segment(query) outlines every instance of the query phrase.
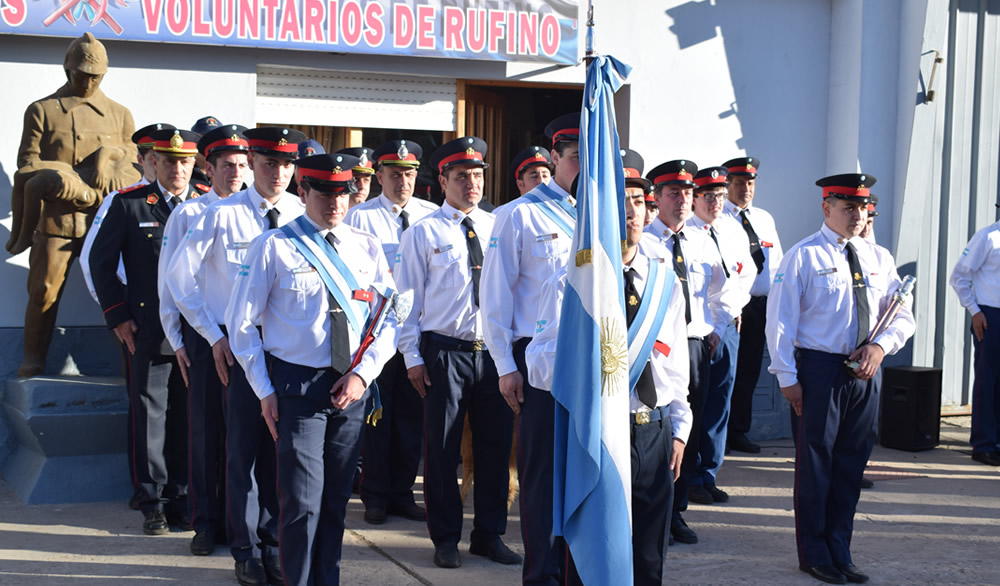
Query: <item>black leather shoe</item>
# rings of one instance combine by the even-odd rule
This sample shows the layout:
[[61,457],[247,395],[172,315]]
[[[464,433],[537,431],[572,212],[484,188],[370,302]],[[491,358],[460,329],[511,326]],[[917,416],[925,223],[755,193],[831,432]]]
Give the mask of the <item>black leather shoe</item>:
[[387,514],[385,508],[372,506],[367,508],[364,515],[364,519],[367,523],[379,525],[385,523]]
[[285,584],[281,568],[280,557],[277,555],[269,555],[262,558],[262,560],[267,580],[270,585],[281,586]]
[[704,490],[710,495],[715,503],[724,503],[729,501],[729,495],[724,491],[720,489],[714,484],[704,485]]
[[837,568],[844,576],[848,582],[857,583],[865,583],[869,581],[869,576],[860,571],[854,564],[840,565],[838,563]]
[[168,533],[169,529],[167,521],[163,512],[159,511],[152,511],[144,514],[143,531],[146,535],[162,535]]
[[251,559],[235,562],[235,572],[238,583],[244,586],[263,586],[267,585],[267,577],[262,562],[256,558],[249,558]]
[[438,566],[444,568],[459,568],[461,565],[461,561],[457,546],[457,544],[449,543],[435,546],[434,563]]
[[190,544],[190,550],[193,555],[200,556],[207,556],[212,554],[215,549],[215,535],[210,531],[202,531],[196,533]]
[[745,434],[736,434],[729,436],[727,444],[731,450],[754,454],[758,454],[761,450],[760,446],[754,443],[747,438]]
[[522,563],[522,557],[508,548],[498,537],[497,539],[485,544],[470,544],[469,552],[474,555],[484,556],[495,562],[506,565],[518,565]]
[[388,511],[390,513],[394,515],[417,521],[426,521],[427,515],[425,509],[413,503],[403,506],[391,506]]
[[168,524],[177,528],[183,531],[193,531],[193,526],[190,517],[185,513],[166,513],[166,517]]
[[671,535],[675,540],[676,542],[688,544],[696,544],[698,540],[696,533],[688,527],[686,523],[680,515],[678,515],[672,519],[670,529]]
[[994,451],[988,451],[978,452],[974,451],[972,454],[972,460],[991,466],[1000,466],[1000,454]]
[[844,575],[832,565],[820,565],[822,566],[800,567],[802,571],[807,573],[816,579],[827,583],[836,584],[846,584],[846,579]]
[[866,477],[862,477],[861,484],[860,482],[860,487],[863,489],[870,489],[874,488],[874,482]]
[[701,504],[713,504],[714,500],[711,494],[702,486],[691,486],[688,490],[688,500],[691,502]]

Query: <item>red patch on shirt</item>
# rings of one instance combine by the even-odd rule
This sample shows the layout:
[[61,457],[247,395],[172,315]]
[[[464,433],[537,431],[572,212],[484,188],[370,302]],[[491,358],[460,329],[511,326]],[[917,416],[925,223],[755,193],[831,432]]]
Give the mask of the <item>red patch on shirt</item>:
[[658,351],[666,357],[668,357],[672,349],[666,344],[658,340],[654,342],[654,349]]

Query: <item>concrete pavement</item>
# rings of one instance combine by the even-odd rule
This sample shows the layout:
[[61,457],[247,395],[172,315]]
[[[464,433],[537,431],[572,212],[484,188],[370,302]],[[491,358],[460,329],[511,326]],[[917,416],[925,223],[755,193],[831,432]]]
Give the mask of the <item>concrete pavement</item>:
[[[937,449],[914,453],[876,447],[866,475],[876,481],[875,489],[863,492],[856,519],[853,549],[856,564],[872,576],[872,584],[1000,584],[1000,470],[972,462],[968,447],[968,418],[942,419],[942,445]],[[125,502],[23,506],[5,483],[0,483],[0,584],[22,585],[99,584],[235,584],[232,559],[223,547],[207,558],[188,554],[191,533],[174,532],[157,538],[141,534],[141,514],[127,509]],[[730,492],[731,502],[721,505],[692,505],[684,517],[700,538],[698,545],[675,545],[669,555],[670,582],[701,584],[818,584],[796,568],[792,503],[793,453],[791,440],[766,442],[760,455],[732,453],[720,473],[719,486]],[[467,553],[468,542],[461,544],[463,568],[447,571],[432,565],[433,552],[424,524],[391,516],[385,525],[373,526],[362,521],[363,505],[355,498],[349,506],[342,572],[343,584],[386,586],[409,584],[518,584],[520,567],[504,567]],[[516,503],[510,515],[506,543],[523,555]],[[466,507],[466,539],[472,523],[471,497]]]

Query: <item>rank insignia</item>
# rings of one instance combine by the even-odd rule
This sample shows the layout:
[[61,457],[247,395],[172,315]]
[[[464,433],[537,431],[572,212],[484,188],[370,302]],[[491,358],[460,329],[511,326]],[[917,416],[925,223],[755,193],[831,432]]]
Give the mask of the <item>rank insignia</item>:
[[146,203],[150,205],[154,205],[158,202],[159,198],[156,194],[150,194],[146,199]]
[[638,300],[635,295],[630,295],[628,302],[630,306],[634,306],[638,305]]
[[262,210],[266,210],[267,208],[267,207],[266,203],[262,201],[260,204],[260,209]]

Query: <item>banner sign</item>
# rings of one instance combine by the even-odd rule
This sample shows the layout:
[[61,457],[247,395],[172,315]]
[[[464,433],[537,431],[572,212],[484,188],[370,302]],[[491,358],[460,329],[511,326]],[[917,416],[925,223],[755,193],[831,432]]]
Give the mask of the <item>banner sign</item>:
[[88,30],[101,40],[129,40],[280,49],[510,61],[539,61],[573,65],[578,59],[578,0],[504,0],[472,1],[448,0],[259,0],[0,0],[0,33],[70,37],[78,37]]

